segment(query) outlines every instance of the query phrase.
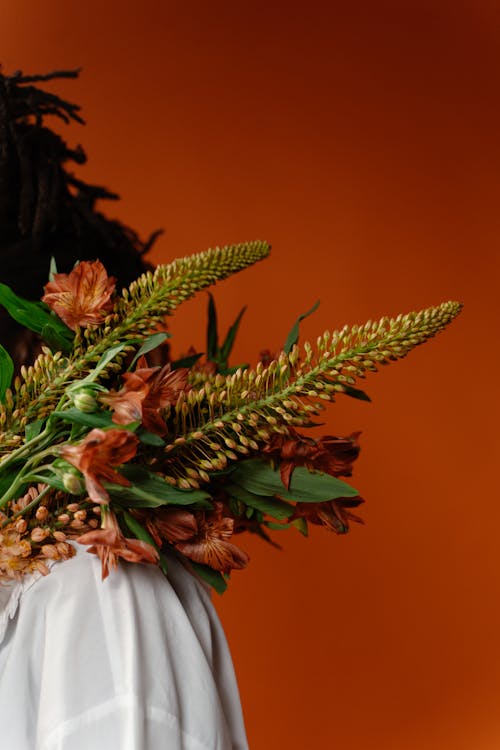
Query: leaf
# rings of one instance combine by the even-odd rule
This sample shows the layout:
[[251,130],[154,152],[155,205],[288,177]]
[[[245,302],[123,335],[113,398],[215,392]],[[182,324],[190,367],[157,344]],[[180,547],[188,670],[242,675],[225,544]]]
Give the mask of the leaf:
[[270,496],[267,497],[250,492],[244,488],[235,484],[229,484],[226,486],[227,492],[238,500],[251,508],[258,510],[271,516],[277,519],[288,519],[293,513],[294,509],[290,504]]
[[227,588],[227,583],[222,574],[206,565],[189,560],[189,563],[197,574],[201,578],[211,586],[218,594],[222,594]]
[[297,344],[299,336],[299,325],[302,320],[309,316],[317,310],[320,304],[320,300],[317,300],[315,304],[306,312],[300,315],[299,316],[293,326],[288,335],[284,345],[283,350],[288,354],[290,353],[294,345]]
[[166,557],[157,546],[152,537],[139,521],[126,511],[123,511],[122,516],[126,526],[133,535],[138,539],[149,544],[159,552],[159,563],[161,568],[165,575],[167,575],[168,569],[168,565]]
[[68,328],[67,330],[69,335],[60,331],[52,322],[45,324],[40,333],[41,337],[49,347],[51,350],[60,351],[67,356],[72,352],[73,346],[74,335]]
[[190,369],[203,355],[203,353],[195,353],[197,354],[190,355],[171,362],[171,366],[172,370],[182,368],[186,368]]
[[101,411],[90,413],[83,412],[76,408],[73,407],[66,410],[53,412],[52,416],[57,417],[64,421],[75,424],[93,428],[102,428],[112,426],[119,427],[112,422],[112,416],[110,412]]
[[31,423],[28,423],[25,428],[25,438],[26,442],[30,442],[34,438],[38,436],[42,430],[45,420],[43,419],[39,419]]
[[68,388],[67,391],[71,391],[73,389],[80,389],[82,386],[93,382],[97,377],[113,359],[118,353],[130,345],[130,341],[125,341],[114,346],[107,350],[100,358],[97,364],[87,376],[81,380],[77,381],[74,386],[74,388]]
[[208,313],[207,336],[207,358],[214,361],[217,359],[218,349],[218,341],[217,318],[216,310],[213,296],[209,291],[208,295],[209,299],[208,304]]
[[47,325],[51,326],[63,335],[67,335],[69,330],[62,320],[52,313],[47,305],[41,302],[32,302],[24,299],[15,294],[7,285],[0,283],[0,303],[8,312],[12,318],[22,325],[39,334],[42,334],[43,328]]
[[137,433],[139,440],[145,445],[156,447],[161,447],[165,446],[165,442],[159,435],[155,434],[143,429],[139,429]]
[[183,490],[171,485],[158,475],[141,466],[127,464],[120,469],[120,473],[133,484],[128,487],[107,483],[103,484],[112,497],[124,505],[135,507],[159,507],[166,504],[185,505],[190,505],[210,498],[210,493],[199,489]]
[[232,350],[234,342],[242,317],[248,306],[244,306],[240,311],[235,321],[229,329],[223,344],[221,348],[219,357],[222,364],[227,365],[227,361]]
[[359,495],[358,491],[346,483],[327,474],[313,473],[302,467],[295,468],[293,472],[289,491],[284,487],[279,472],[275,470],[266,462],[261,459],[249,459],[240,462],[231,476],[231,480],[251,493],[266,497],[273,495],[283,499],[304,502],[321,502],[342,497],[354,497]]
[[5,393],[11,384],[14,371],[14,366],[13,361],[6,349],[0,344],[0,401],[3,402],[5,397]]
[[159,332],[148,337],[138,351],[132,361],[128,369],[131,370],[139,358],[153,350],[162,344],[166,339],[171,337],[171,335],[165,332]]
[[293,521],[292,520],[292,525],[296,527],[301,534],[306,537],[308,537],[309,531],[307,522],[305,518],[298,518]]
[[342,393],[353,398],[364,401],[371,402],[371,398],[363,391],[359,389],[353,387],[344,383],[342,384],[343,388]]

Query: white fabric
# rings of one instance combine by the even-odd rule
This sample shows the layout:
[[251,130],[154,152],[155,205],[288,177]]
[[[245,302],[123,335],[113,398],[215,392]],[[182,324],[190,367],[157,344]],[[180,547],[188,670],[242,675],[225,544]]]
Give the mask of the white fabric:
[[0,600],[7,626],[0,648],[0,750],[248,750],[234,672],[223,631],[206,590],[176,559],[170,559],[168,580],[155,566],[123,564],[102,583],[99,560],[80,547],[75,558],[55,565],[47,577],[18,584],[12,590],[0,589]]

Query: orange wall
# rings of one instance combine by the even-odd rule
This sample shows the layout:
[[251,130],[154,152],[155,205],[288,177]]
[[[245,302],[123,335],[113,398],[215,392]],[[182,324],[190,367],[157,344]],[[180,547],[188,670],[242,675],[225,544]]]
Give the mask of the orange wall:
[[[326,431],[340,434],[362,428],[364,447],[352,480],[368,501],[362,511],[367,523],[342,539],[317,531],[308,541],[290,533],[281,553],[250,538],[244,545],[253,558],[249,570],[235,575],[230,592],[217,602],[232,647],[253,750],[318,748],[350,750],[493,750],[500,746],[498,491],[492,461],[498,445],[497,416],[498,313],[498,232],[500,13],[496,2],[409,2],[355,3],[112,1],[3,0],[0,33],[0,54],[6,71],[42,72],[56,68],[83,66],[80,82],[63,82],[57,90],[83,105],[87,129],[73,126],[67,138],[84,144],[91,158],[84,175],[121,192],[123,201],[109,209],[145,234],[160,225],[167,229],[153,255],[159,261],[227,242],[262,237],[274,243],[270,260],[221,285],[216,291],[223,326],[229,324],[244,300],[249,303],[236,359],[255,361],[261,347],[278,348],[296,315],[321,298],[321,309],[303,326],[305,334],[457,298],[465,303],[465,312],[446,334],[366,383],[374,403],[363,404],[345,399],[330,409]],[[205,299],[181,308],[173,327],[176,351],[202,344]]]

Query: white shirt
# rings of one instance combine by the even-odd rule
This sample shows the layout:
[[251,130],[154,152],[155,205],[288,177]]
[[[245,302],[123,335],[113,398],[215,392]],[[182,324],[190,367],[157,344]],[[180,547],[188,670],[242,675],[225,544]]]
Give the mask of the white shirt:
[[155,566],[122,563],[102,582],[100,561],[77,544],[77,556],[53,566],[50,575],[37,580],[32,576],[20,583],[0,589],[0,607],[3,599],[3,634],[0,615],[0,743],[2,750],[248,750],[235,676],[225,637],[210,599],[203,587],[176,559],[169,558],[169,579]]

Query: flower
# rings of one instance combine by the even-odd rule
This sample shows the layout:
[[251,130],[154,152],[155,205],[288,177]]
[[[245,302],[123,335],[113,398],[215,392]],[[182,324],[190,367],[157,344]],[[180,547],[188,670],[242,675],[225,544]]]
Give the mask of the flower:
[[359,506],[364,501],[360,496],[348,498],[338,498],[329,501],[317,503],[310,503],[298,502],[295,508],[295,512],[291,520],[298,518],[304,518],[308,521],[315,524],[320,524],[329,530],[339,534],[347,533],[349,529],[349,520],[359,523],[364,523],[362,519],[348,510],[350,508]]
[[204,564],[224,573],[229,573],[231,569],[240,569],[246,566],[249,560],[248,555],[235,545],[228,541],[233,534],[234,526],[234,518],[225,517],[222,503],[216,501],[213,512],[198,511],[194,514],[183,509],[173,508],[162,508],[150,522],[159,536],[172,544],[181,553],[195,562]]
[[121,531],[115,513],[109,510],[103,513],[102,528],[97,530],[90,531],[76,538],[77,542],[84,545],[91,545],[87,551],[96,555],[100,558],[102,567],[102,580],[108,576],[110,568],[116,568],[119,556],[129,562],[144,562],[157,565],[159,558],[158,551],[150,544],[135,538],[126,538]]
[[104,267],[100,261],[82,261],[68,274],[61,273],[55,274],[54,279],[44,287],[45,293],[42,299],[64,322],[70,328],[75,331],[81,326],[97,325],[101,323],[106,313],[112,309],[111,296],[115,288],[115,277],[108,277]]
[[117,424],[127,424],[131,422],[140,420],[146,430],[162,436],[167,430],[167,425],[159,412],[166,407],[175,404],[180,393],[186,389],[188,372],[187,368],[172,370],[169,363],[162,368],[157,367],[149,368],[145,359],[141,357],[138,362],[138,368],[133,373],[125,373],[122,377],[124,385],[118,392],[113,391],[101,397],[101,401],[110,406],[113,412],[113,421]]
[[274,435],[270,444],[262,450],[279,459],[280,475],[284,485],[289,489],[293,469],[298,466],[303,466],[310,470],[314,470],[326,473],[336,477],[343,476],[352,476],[352,464],[359,454],[359,443],[358,438],[361,432],[355,432],[347,437],[323,436],[317,440],[301,435],[291,429],[287,435]]
[[91,500],[97,503],[105,503],[109,502],[109,496],[102,484],[103,480],[129,487],[130,482],[112,468],[127,462],[136,455],[138,439],[131,431],[120,429],[103,430],[96,428],[91,430],[82,442],[77,445],[64,445],[60,450],[60,456],[77,468],[83,474],[87,491]]

